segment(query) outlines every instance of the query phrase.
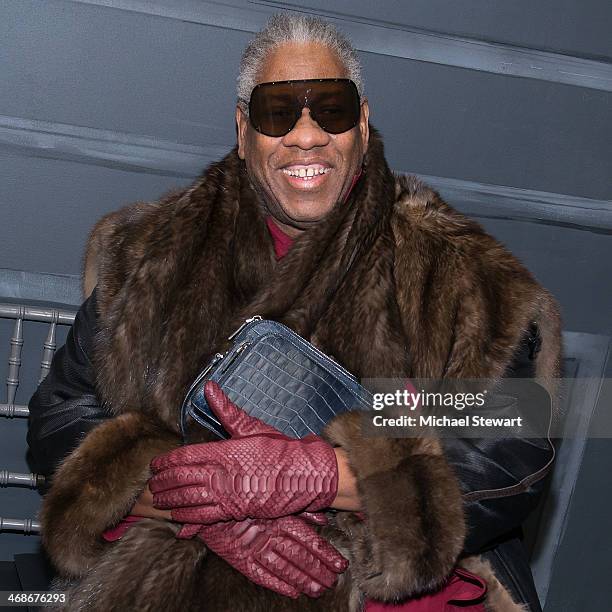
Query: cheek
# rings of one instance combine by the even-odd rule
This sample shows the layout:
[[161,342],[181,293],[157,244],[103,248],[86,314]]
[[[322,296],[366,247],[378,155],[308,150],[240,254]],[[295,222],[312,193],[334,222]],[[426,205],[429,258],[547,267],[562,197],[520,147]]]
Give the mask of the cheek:
[[278,196],[283,190],[283,185],[281,180],[271,168],[269,162],[269,158],[259,149],[255,151],[251,150],[250,154],[247,158],[247,171],[252,181],[264,195],[269,200],[276,200]]
[[262,167],[262,160],[259,156],[257,147],[253,146],[253,143],[248,140],[245,143],[245,160],[248,172],[251,177],[256,177],[261,181]]
[[340,135],[337,138],[337,147],[343,157],[346,168],[354,171],[360,164],[363,157],[363,149],[361,139],[361,135],[358,128],[354,128],[350,134]]
[[251,138],[246,141],[247,163],[247,167],[251,176],[256,176],[259,182],[263,182],[268,183],[274,179],[274,173],[271,168],[274,154],[274,148],[265,146],[255,138]]

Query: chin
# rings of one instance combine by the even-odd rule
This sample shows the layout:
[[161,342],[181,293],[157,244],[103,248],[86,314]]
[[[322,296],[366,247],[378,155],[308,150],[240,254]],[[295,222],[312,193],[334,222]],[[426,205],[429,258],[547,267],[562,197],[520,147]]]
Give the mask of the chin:
[[319,214],[311,214],[313,213],[305,214],[294,214],[290,215],[290,219],[297,224],[309,224],[316,223],[325,219],[331,210],[330,211],[322,212]]
[[334,204],[330,204],[329,206],[321,207],[319,206],[315,208],[311,207],[288,208],[284,208],[287,215],[293,220],[301,222],[311,222],[324,219],[334,208]]
[[328,209],[319,209],[307,208],[309,209],[290,210],[289,214],[296,220],[312,220],[324,217],[331,211],[331,207]]

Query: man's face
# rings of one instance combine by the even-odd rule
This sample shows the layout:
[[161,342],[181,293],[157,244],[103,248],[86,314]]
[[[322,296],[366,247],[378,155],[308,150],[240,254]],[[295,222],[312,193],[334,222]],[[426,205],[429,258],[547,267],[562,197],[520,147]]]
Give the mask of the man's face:
[[[323,219],[348,192],[354,177],[360,170],[368,141],[368,106],[365,100],[362,105],[358,124],[352,129],[340,134],[328,134],[311,118],[309,108],[303,108],[301,116],[291,131],[282,137],[270,137],[256,131],[239,107],[236,112],[238,128],[238,154],[245,162],[252,181],[265,200],[268,210],[288,233],[294,235]],[[334,52],[323,46],[311,43],[288,43],[270,52],[256,83],[317,78],[348,78],[346,71]],[[290,175],[303,168],[307,174],[310,167],[316,173],[310,178]]]

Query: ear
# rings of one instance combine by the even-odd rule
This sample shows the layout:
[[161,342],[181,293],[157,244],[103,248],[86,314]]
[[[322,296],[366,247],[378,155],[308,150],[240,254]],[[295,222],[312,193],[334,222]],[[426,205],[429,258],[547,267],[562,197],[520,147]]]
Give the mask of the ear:
[[243,160],[245,159],[245,154],[246,132],[248,128],[248,119],[241,107],[237,105],[236,110],[236,123],[237,129],[238,151],[239,158]]
[[362,139],[363,153],[364,155],[368,149],[369,137],[369,107],[368,100],[364,99],[362,102],[361,107],[359,123],[360,134]]

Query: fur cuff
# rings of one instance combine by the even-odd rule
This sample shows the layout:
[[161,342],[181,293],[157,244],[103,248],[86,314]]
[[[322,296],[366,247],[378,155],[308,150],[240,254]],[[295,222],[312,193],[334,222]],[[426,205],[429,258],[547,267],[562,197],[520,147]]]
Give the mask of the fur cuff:
[[366,520],[362,522],[352,513],[342,512],[337,515],[338,526],[349,534],[351,541],[351,573],[364,595],[377,600],[394,601],[434,590],[441,586],[452,570],[462,550],[466,530],[461,493],[458,482],[442,453],[440,443],[434,439],[400,439],[363,436],[361,426],[362,413],[349,412],[336,417],[325,429],[324,436],[330,443],[342,447],[347,453],[349,463],[357,480],[357,486]]
[[40,515],[43,543],[52,561],[64,576],[83,576],[108,545],[102,540],[101,535],[106,529],[118,523],[129,511],[150,477],[149,464],[152,458],[179,445],[179,439],[175,436],[156,428],[136,413],[127,413],[104,422],[91,431],[83,441],[62,463],[54,476],[51,488],[43,500]]
[[[58,590],[67,592],[68,605],[63,612],[100,612],[136,610],[140,612],[167,611],[183,611],[193,609],[192,604],[197,584],[201,581],[202,563],[208,550],[199,539],[188,540],[176,539],[179,526],[169,522],[147,519],[140,522],[130,529],[123,538],[114,545],[81,581],[56,585]],[[199,609],[208,610],[206,603]]]

